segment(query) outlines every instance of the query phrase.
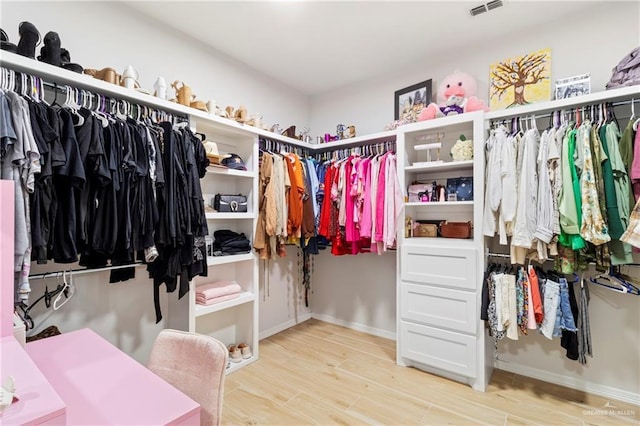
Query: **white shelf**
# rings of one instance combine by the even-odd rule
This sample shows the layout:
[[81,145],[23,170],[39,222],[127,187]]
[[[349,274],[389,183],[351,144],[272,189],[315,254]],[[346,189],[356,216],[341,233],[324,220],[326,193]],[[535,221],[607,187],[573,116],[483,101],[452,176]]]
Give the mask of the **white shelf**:
[[255,178],[255,172],[251,171],[247,171],[228,168],[212,166],[207,166],[207,173],[224,176],[229,176],[245,178]]
[[101,94],[114,96],[118,98],[126,99],[135,103],[143,104],[155,107],[170,112],[177,113],[183,115],[190,115],[201,111],[194,108],[187,107],[176,103],[120,86],[97,79],[89,75],[77,73],[39,61],[8,52],[2,51],[0,59],[0,64],[16,71],[22,72],[42,77],[47,81],[62,84],[67,84],[75,87],[94,91]]
[[497,120],[509,117],[524,115],[531,115],[547,113],[552,111],[577,107],[584,105],[620,100],[640,96],[640,85],[632,86],[597,92],[582,96],[536,103],[518,107],[490,112],[485,114],[485,118],[489,120]]
[[417,172],[437,170],[442,171],[472,170],[474,162],[473,160],[467,160],[463,161],[454,161],[438,163],[423,165],[411,166],[407,166],[403,169],[408,172]]
[[409,202],[405,203],[405,207],[441,207],[445,206],[449,207],[468,206],[473,206],[475,201],[446,201],[444,202]]
[[460,239],[454,238],[432,237],[434,238],[426,237],[411,237],[409,238],[404,238],[403,243],[404,246],[418,246],[453,247],[470,248],[474,248],[475,243],[473,239]]
[[394,131],[387,131],[364,135],[342,140],[313,145],[315,150],[331,150],[364,144],[372,144],[390,141],[395,141],[397,136],[397,131],[393,130]]
[[255,301],[255,297],[254,293],[246,292],[241,292],[239,296],[233,299],[217,303],[210,305],[200,305],[196,303],[195,308],[195,314],[196,318],[205,315],[209,314],[230,308],[247,303]]
[[236,213],[228,212],[230,213],[212,212],[206,212],[205,216],[207,220],[236,219],[253,219],[253,213],[249,212],[244,213]]
[[225,264],[240,262],[254,260],[255,258],[254,253],[247,253],[243,254],[234,255],[218,256],[207,256],[207,266],[215,266]]
[[230,361],[230,366],[226,370],[226,374],[230,374],[258,360],[255,356],[250,357],[252,358],[244,359],[239,363],[235,363]]
[[[300,140],[289,137],[266,130],[263,129],[253,128],[253,131],[260,136],[267,139],[274,141],[286,143],[286,144],[300,147],[304,149],[309,149],[313,150],[314,145],[304,142]],[[247,126],[250,128],[252,126]]]
[[399,127],[402,132],[409,133],[432,130],[446,127],[450,127],[462,124],[467,124],[472,125],[474,120],[483,116],[484,112],[482,111],[476,111],[478,112],[473,112],[449,116],[409,124]]

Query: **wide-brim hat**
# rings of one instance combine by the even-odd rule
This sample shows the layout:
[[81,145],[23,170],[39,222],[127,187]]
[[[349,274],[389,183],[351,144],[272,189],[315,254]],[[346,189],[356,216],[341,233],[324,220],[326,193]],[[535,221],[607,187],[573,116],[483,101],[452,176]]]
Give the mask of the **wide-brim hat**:
[[205,141],[203,143],[207,157],[212,160],[213,160],[217,163],[226,158],[230,157],[230,154],[220,154],[216,143],[211,141]]

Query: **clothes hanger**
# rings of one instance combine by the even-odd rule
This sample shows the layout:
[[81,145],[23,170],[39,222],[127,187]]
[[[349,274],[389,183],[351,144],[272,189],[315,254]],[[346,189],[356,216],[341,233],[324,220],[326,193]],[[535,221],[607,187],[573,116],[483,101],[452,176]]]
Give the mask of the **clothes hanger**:
[[[635,119],[635,99],[632,99],[631,105],[632,115],[633,118],[631,120]],[[632,127],[634,131],[638,131],[638,129],[640,122],[640,118],[639,118],[633,123]]]
[[25,331],[33,330],[31,329],[35,328],[35,325],[33,319],[30,315],[29,312],[29,308],[25,307],[25,305],[21,303],[15,306],[19,307],[21,312],[14,310],[15,313],[20,317],[22,321],[25,326]]
[[640,295],[640,288],[639,288],[631,282],[631,278],[620,273],[619,267],[611,267],[609,270],[609,274],[613,279],[618,281],[626,288],[628,293],[636,295]]
[[[53,310],[56,311],[66,304],[71,298],[75,292],[75,286],[72,280],[72,273],[69,273],[69,279],[67,282],[67,275],[66,271],[63,271],[63,287],[53,302]],[[60,302],[63,294],[65,297],[65,301]]]
[[62,106],[70,112],[78,120],[74,124],[75,127],[80,126],[84,124],[84,118],[78,113],[78,109],[79,105],[75,101],[76,97],[76,93],[75,89],[67,85],[66,86],[66,98],[64,103]]
[[628,293],[628,288],[619,281],[614,279],[611,275],[607,274],[600,274],[595,276],[590,277],[589,280],[592,283],[608,289],[614,291],[621,293]]

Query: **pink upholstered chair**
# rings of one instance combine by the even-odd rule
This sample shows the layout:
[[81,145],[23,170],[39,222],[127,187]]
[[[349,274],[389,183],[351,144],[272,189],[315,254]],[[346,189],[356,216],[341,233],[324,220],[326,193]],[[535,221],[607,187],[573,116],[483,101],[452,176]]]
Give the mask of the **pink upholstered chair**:
[[225,374],[228,357],[228,350],[222,342],[209,336],[169,329],[164,329],[159,334],[153,345],[148,366],[149,369],[182,392],[201,405],[201,425],[220,425],[222,413]]

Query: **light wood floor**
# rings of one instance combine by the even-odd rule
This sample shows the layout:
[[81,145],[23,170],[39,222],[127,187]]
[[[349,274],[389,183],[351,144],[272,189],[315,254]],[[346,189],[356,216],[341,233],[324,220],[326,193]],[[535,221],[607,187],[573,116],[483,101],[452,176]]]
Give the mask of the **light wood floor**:
[[[369,424],[402,425],[435,424],[548,425],[552,424],[587,425],[640,424],[640,407],[607,399],[498,370],[494,373],[486,393],[478,392],[464,385],[410,368],[395,366],[395,342],[317,320],[310,320],[261,341],[258,361],[226,377],[222,424],[270,425],[307,425]],[[602,414],[608,410],[617,411],[617,416]],[[613,407],[602,408],[609,402]]]

